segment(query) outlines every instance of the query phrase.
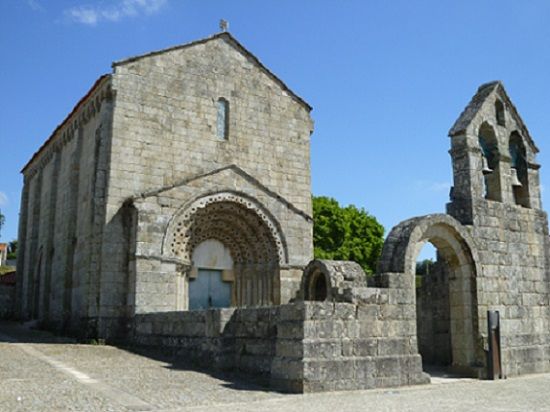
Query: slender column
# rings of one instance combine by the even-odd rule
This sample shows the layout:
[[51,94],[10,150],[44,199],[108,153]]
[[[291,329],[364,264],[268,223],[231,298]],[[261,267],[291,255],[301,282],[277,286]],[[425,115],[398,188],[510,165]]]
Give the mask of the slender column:
[[25,290],[24,285],[28,283],[28,272],[29,268],[25,264],[27,237],[27,227],[29,208],[29,179],[24,176],[24,184],[21,195],[21,203],[19,219],[18,242],[18,253],[16,276],[17,276],[16,285],[16,297],[15,299],[16,317],[20,319],[24,317],[24,313],[23,308],[25,304],[24,299]]
[[47,224],[48,229],[46,243],[44,249],[44,261],[45,267],[44,286],[43,284],[44,290],[42,306],[42,318],[49,322],[50,312],[51,285],[52,263],[54,252],[54,236],[56,228],[56,210],[58,191],[58,180],[60,171],[61,159],[61,154],[57,149],[54,153],[53,166],[53,170],[51,179],[49,206],[49,216]]
[[71,318],[72,304],[74,257],[77,242],[76,233],[78,214],[79,185],[80,175],[80,164],[82,152],[83,128],[81,125],[76,132],[76,144],[71,161],[71,175],[69,181],[69,200],[66,212],[66,218],[68,222],[65,249],[64,253],[65,257],[64,289],[63,298],[63,317],[64,329],[66,329]]
[[37,297],[39,293],[39,278],[40,276],[38,264],[41,263],[38,254],[39,245],[40,215],[41,209],[40,205],[41,201],[42,183],[42,169],[33,177],[34,183],[34,187],[32,199],[32,206],[29,211],[31,216],[31,223],[29,227],[30,235],[29,252],[27,256],[26,268],[28,277],[28,281],[26,287],[27,291],[26,304],[26,317],[35,319],[37,317],[38,305]]
[[[95,139],[93,189],[91,219],[92,223],[90,264],[87,276],[86,293],[86,312],[85,316],[88,318],[98,318],[100,313],[101,268],[102,262],[103,233],[105,226],[106,207],[108,192],[108,172],[110,161],[110,151],[112,131],[113,115],[113,100],[111,96],[101,102],[101,106],[99,114],[100,118],[100,125],[97,129]],[[97,330],[92,332],[97,334]]]

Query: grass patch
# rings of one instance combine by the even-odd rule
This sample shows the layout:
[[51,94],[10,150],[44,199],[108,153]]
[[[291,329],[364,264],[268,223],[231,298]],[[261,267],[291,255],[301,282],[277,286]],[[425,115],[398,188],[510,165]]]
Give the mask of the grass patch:
[[16,268],[12,266],[0,266],[0,276],[7,274],[12,273],[16,271]]

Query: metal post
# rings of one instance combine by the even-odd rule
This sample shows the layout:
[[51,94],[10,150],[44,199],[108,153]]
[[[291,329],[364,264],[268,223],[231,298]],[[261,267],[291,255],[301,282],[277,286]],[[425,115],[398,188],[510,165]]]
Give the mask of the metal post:
[[503,377],[501,357],[500,328],[500,318],[499,311],[494,311],[488,310],[487,313],[488,337],[489,344],[488,359],[488,380],[502,379]]

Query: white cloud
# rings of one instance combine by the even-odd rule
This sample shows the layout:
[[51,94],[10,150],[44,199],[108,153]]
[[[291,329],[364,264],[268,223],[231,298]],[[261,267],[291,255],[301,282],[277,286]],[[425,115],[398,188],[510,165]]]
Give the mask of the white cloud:
[[3,206],[8,204],[8,199],[7,195],[3,192],[0,192],[0,206]]
[[34,11],[44,11],[44,7],[43,6],[40,2],[39,0],[26,0],[27,5]]
[[449,191],[451,186],[452,185],[448,182],[434,182],[427,188],[431,191],[436,192]]
[[151,15],[161,10],[167,2],[167,0],[119,0],[113,4],[109,5],[100,4],[96,5],[89,5],[73,7],[65,10],[65,16],[70,20],[74,22],[92,26],[96,25],[100,22],[117,22],[128,17],[135,17],[141,15]]
[[415,186],[417,190],[427,191],[432,192],[447,192],[450,190],[451,184],[448,182],[433,182],[422,180],[415,182]]

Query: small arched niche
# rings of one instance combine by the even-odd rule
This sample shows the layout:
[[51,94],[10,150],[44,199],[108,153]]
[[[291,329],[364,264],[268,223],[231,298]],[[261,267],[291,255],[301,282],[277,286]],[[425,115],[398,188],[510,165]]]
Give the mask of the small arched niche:
[[515,203],[518,205],[529,208],[530,207],[529,192],[528,172],[527,168],[526,151],[521,135],[515,130],[510,136],[509,143],[509,149],[511,161],[511,167],[510,174],[511,178],[510,185],[511,183]]
[[480,127],[478,135],[478,140],[481,151],[481,169],[479,172],[483,177],[483,192],[482,194],[485,199],[491,200],[502,201],[502,193],[500,185],[499,150],[496,135],[492,126],[485,121]]
[[505,111],[504,105],[501,100],[497,99],[495,102],[495,115],[497,123],[500,126],[506,126]]
[[327,300],[328,296],[328,287],[327,280],[325,274],[318,270],[310,274],[308,285],[307,283],[305,300],[314,301],[323,301]]

